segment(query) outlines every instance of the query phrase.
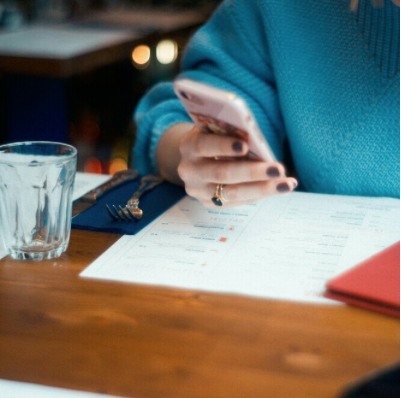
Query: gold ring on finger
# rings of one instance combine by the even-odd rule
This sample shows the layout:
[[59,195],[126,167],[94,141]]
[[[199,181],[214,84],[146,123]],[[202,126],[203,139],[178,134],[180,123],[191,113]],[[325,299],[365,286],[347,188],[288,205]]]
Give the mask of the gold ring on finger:
[[224,197],[223,192],[224,184],[217,184],[216,186],[215,193],[211,200],[217,206],[223,206],[223,204],[228,200]]

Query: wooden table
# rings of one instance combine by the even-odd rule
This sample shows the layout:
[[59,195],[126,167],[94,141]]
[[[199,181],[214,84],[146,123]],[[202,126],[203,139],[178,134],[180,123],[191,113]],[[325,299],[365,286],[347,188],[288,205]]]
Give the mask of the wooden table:
[[69,251],[56,261],[32,262],[15,261],[7,258],[0,261],[0,378],[131,397],[218,398],[278,397],[311,398],[336,398],[344,385],[372,370],[399,360],[399,320],[360,309],[343,306],[323,306],[169,289],[80,278],[78,274],[119,238],[115,235],[73,230]]

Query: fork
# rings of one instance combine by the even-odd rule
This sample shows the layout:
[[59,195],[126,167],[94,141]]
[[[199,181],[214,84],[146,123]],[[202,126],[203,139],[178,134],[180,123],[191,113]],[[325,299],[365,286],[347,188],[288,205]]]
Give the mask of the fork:
[[143,211],[139,207],[139,199],[142,194],[150,190],[163,182],[164,180],[161,176],[152,174],[142,177],[139,188],[132,196],[128,201],[125,207],[120,206],[119,204],[118,209],[114,204],[110,206],[106,204],[107,211],[112,218],[117,221],[119,220],[126,221],[133,221],[140,220],[143,215]]

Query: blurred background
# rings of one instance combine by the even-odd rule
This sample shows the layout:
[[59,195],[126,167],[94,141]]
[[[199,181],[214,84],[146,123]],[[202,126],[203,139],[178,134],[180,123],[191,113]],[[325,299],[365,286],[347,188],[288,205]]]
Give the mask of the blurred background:
[[78,149],[78,171],[108,174],[127,168],[131,163],[131,149],[135,139],[135,128],[132,118],[133,111],[139,99],[150,86],[160,81],[171,80],[178,71],[182,54],[188,40],[195,30],[209,17],[220,1],[215,0],[7,0],[0,1],[0,144],[21,141],[51,140],[70,143]]

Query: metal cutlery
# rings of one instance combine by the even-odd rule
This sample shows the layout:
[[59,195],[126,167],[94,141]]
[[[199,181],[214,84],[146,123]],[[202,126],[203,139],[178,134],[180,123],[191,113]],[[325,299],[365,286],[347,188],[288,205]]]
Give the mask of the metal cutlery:
[[117,187],[129,181],[135,180],[139,174],[137,170],[133,169],[128,169],[115,173],[112,178],[103,184],[96,188],[90,191],[80,198],[73,202],[72,211],[72,215],[73,217],[83,212],[92,206],[96,204],[97,200],[107,192],[112,189]]
[[139,207],[139,200],[142,195],[146,192],[152,189],[163,182],[165,181],[161,176],[157,175],[149,175],[142,177],[142,178],[138,189],[128,201],[125,207],[113,205],[106,205],[106,208],[109,214],[114,220],[119,221],[136,221],[141,219],[143,215],[143,211]]

